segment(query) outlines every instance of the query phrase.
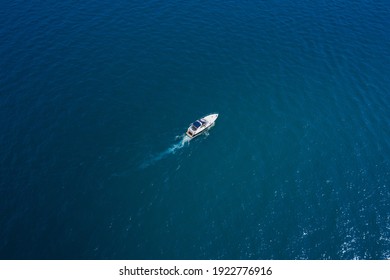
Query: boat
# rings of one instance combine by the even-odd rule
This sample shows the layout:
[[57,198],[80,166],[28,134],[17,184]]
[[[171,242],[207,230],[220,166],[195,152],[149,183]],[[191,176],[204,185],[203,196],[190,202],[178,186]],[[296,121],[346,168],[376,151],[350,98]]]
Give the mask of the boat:
[[214,125],[217,118],[218,118],[218,114],[211,114],[201,118],[190,124],[189,128],[187,130],[186,135],[190,137],[191,138],[193,138],[201,134],[206,131]]

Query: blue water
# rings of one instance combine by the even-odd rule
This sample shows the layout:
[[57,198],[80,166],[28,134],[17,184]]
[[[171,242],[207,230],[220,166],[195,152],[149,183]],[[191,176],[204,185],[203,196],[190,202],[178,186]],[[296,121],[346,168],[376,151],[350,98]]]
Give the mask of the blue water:
[[[314,1],[310,0],[294,1],[29,1],[1,1],[0,26],[0,259],[390,259],[390,6],[388,1]],[[215,126],[206,134],[188,142],[183,136],[189,123],[209,113],[220,113]]]

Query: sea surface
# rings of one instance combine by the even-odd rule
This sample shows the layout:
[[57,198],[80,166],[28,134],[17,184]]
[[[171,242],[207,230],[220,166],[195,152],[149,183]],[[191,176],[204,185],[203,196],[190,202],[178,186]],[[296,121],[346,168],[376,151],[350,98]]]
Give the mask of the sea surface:
[[[154,0],[132,1],[32,1],[0,1],[0,259],[390,259],[390,1],[337,0],[197,1]],[[196,119],[211,113],[220,113],[216,125],[205,134],[189,141],[184,136],[187,126]]]

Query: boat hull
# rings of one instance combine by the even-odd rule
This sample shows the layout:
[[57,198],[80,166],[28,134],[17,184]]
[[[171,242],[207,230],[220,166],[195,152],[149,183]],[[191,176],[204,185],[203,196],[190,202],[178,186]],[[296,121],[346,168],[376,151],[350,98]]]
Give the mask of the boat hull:
[[[218,117],[218,114],[210,114],[212,115],[208,115],[198,120],[194,123],[187,129],[186,135],[190,137],[190,138],[194,138],[200,135],[215,125],[215,122]],[[196,123],[199,122],[200,126],[195,129],[194,124]]]

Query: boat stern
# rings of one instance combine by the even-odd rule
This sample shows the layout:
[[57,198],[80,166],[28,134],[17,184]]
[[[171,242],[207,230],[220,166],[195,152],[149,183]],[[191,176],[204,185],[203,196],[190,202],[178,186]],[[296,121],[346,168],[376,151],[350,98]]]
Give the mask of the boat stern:
[[186,133],[186,135],[190,137],[191,138],[195,137],[194,136],[194,133],[192,132],[190,128],[189,128]]

